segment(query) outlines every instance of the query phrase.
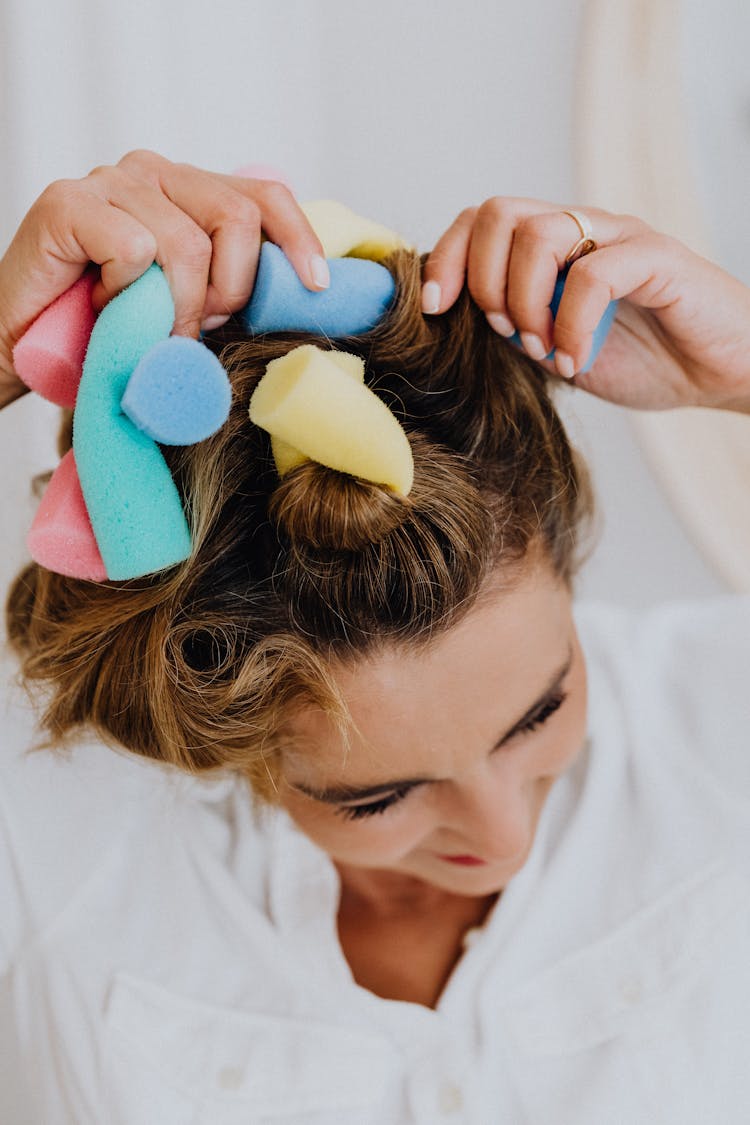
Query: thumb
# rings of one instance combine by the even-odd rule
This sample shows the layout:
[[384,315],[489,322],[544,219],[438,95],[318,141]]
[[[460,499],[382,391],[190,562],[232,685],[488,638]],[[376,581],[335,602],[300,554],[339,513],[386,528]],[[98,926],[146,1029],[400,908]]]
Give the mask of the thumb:
[[426,314],[435,314],[444,312],[454,304],[465,282],[470,241],[477,208],[470,208],[463,211],[438,241],[428,257],[423,270],[422,311]]

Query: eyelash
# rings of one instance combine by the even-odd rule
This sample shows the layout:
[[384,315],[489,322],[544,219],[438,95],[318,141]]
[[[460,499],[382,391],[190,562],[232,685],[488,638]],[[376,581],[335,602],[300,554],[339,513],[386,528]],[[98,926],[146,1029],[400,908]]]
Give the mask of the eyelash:
[[[394,791],[376,801],[361,805],[353,806],[339,806],[334,811],[346,819],[352,821],[383,813],[403,799],[415,786],[409,786]],[[567,697],[567,693],[561,692],[547,700],[537,712],[514,733],[518,734],[530,732],[539,728],[561,707]]]
[[354,820],[384,812],[390,807],[403,799],[415,786],[409,786],[392,792],[382,798],[370,803],[356,806],[338,806],[335,811],[348,820]]

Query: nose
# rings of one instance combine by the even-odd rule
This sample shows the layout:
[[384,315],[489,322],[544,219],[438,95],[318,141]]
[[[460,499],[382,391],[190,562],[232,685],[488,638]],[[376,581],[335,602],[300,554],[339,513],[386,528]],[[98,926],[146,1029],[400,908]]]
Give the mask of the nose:
[[534,830],[533,790],[530,784],[506,777],[502,779],[479,778],[468,784],[454,787],[444,795],[442,810],[441,836],[450,851],[456,854],[471,854],[488,861],[503,862],[511,861],[524,855],[530,846]]

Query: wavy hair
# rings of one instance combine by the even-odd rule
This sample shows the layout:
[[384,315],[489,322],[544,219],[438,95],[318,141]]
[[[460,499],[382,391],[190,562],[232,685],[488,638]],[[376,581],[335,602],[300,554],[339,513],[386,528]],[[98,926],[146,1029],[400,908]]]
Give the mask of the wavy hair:
[[[59,576],[32,562],[15,578],[7,600],[8,636],[21,661],[22,678],[33,695],[40,693],[42,746],[62,746],[86,726],[115,746],[195,772],[226,768],[244,773],[258,795],[273,801],[279,742],[290,708],[311,702],[343,723],[347,717],[330,668],[333,661],[351,662],[385,644],[421,645],[468,612],[492,576],[512,584],[532,549],[542,549],[558,577],[570,584],[577,563],[580,533],[592,509],[587,473],[571,446],[550,397],[545,370],[494,333],[465,290],[448,314],[425,319],[420,312],[420,258],[401,250],[386,262],[397,282],[397,298],[386,320],[365,336],[335,341],[335,346],[364,358],[369,386],[395,411],[413,445],[415,486],[405,501],[388,490],[308,461],[278,481],[267,435],[248,421],[248,401],[268,362],[301,343],[322,341],[300,333],[247,338],[231,323],[207,341],[221,355],[233,384],[230,419],[218,434],[196,446],[163,450],[185,502],[193,537],[193,553],[183,564],[148,578],[98,584]],[[60,453],[70,446],[70,424],[64,426]]]

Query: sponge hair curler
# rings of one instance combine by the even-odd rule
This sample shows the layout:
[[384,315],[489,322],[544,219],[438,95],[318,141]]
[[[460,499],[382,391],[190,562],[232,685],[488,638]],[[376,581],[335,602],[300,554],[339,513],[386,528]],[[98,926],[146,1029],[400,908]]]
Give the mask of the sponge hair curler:
[[88,269],[80,279],[41,313],[13,348],[13,362],[16,373],[30,389],[59,406],[70,409],[74,407],[87,347],[96,318],[91,301],[96,275],[93,269]]
[[[363,381],[364,363],[356,357],[342,363],[335,352],[327,352],[313,345],[303,345],[269,363],[250,400],[249,412],[251,421],[305,456],[327,467],[388,487],[401,496],[409,495],[414,479],[413,455],[406,433],[390,409]],[[362,378],[352,370],[351,360],[361,365]],[[288,468],[277,464],[280,474]]]
[[273,243],[265,243],[261,250],[255,285],[250,301],[238,315],[239,320],[247,331],[254,333],[304,331],[333,338],[364,334],[377,325],[389,308],[395,295],[395,282],[390,272],[378,263],[358,258],[328,259],[331,280],[329,288],[318,293],[306,289],[281,249]]
[[[581,371],[588,372],[595,361],[605,341],[616,315],[618,303],[617,301],[610,301],[593,334],[591,350]],[[552,298],[549,305],[553,318],[556,316],[563,293],[568,271],[567,268],[559,273],[555,285]],[[522,349],[523,345],[518,331],[510,338],[510,342]],[[554,358],[555,348],[545,358],[549,360]]]
[[46,568],[68,576],[95,581],[130,579],[161,570],[188,558],[192,543],[180,497],[157,443],[186,445],[202,440],[222,426],[229,412],[231,393],[228,377],[216,356],[194,340],[168,336],[174,320],[174,308],[166,278],[156,265],[109,303],[95,322],[89,299],[93,280],[87,275],[39,316],[13,352],[17,371],[38,392],[63,406],[74,405],[73,448],[62,460],[45,491],[27,540],[32,557]]

